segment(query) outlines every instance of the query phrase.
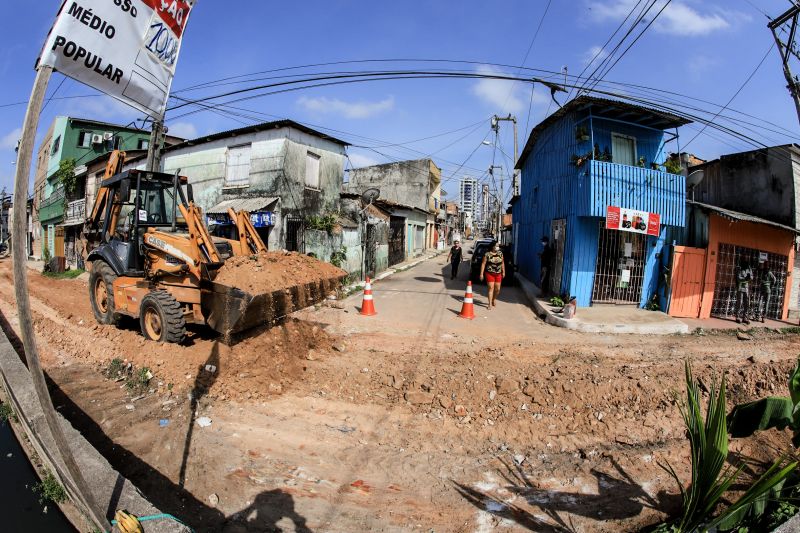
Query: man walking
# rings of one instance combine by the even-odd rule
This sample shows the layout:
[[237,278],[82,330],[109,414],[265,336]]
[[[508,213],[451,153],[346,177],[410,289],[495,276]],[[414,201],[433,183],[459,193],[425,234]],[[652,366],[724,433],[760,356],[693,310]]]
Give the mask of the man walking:
[[737,295],[736,318],[737,323],[749,324],[750,302],[750,294],[749,290],[751,281],[753,281],[753,273],[748,262],[743,261],[740,265],[736,275],[737,281]]
[[447,259],[451,265],[451,280],[456,278],[458,274],[458,270],[461,262],[462,262],[463,252],[459,241],[455,239],[454,244],[451,248]]

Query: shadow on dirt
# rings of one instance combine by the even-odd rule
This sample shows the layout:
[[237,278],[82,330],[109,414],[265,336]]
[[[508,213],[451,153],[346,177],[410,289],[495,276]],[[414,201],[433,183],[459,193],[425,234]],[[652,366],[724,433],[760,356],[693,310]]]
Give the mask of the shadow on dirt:
[[655,498],[647,493],[616,461],[612,461],[616,475],[593,469],[592,473],[597,480],[598,494],[587,494],[560,492],[536,488],[521,466],[501,460],[504,468],[498,471],[506,483],[505,490],[523,499],[527,504],[526,509],[514,502],[510,503],[501,498],[455,482],[456,489],[465,499],[476,507],[494,516],[512,521],[532,531],[558,533],[576,531],[570,522],[570,515],[577,515],[601,521],[627,519],[637,516],[645,509],[652,509],[669,514],[676,512],[680,507],[680,496],[660,492]]
[[[112,519],[123,488],[123,476],[132,482],[151,503],[161,511],[179,518],[198,532],[224,532],[228,533],[274,531],[282,530],[277,522],[287,518],[295,523],[295,532],[310,533],[305,518],[296,511],[293,496],[278,489],[264,491],[255,496],[252,504],[228,516],[217,509],[208,505],[180,485],[124,447],[114,442],[94,419],[85,412],[67,395],[65,391],[46,374],[47,383],[54,405],[58,406],[58,410],[109,463],[120,474],[115,483],[106,513],[108,520]],[[22,342],[10,325],[4,313],[0,310],[0,327],[21,359],[25,361]],[[202,391],[211,385],[199,379],[195,384],[195,390]],[[214,356],[219,357],[215,344],[206,364],[214,364]],[[191,439],[191,430],[187,428],[186,455]],[[189,423],[193,426],[194,420],[190,419]]]

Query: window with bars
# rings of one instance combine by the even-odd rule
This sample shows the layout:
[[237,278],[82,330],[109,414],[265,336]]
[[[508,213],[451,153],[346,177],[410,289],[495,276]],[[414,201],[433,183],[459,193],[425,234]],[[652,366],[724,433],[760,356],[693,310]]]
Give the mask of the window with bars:
[[[748,315],[752,317],[760,317],[763,310],[764,317],[778,320],[782,319],[789,257],[778,254],[769,253],[754,249],[721,243],[717,252],[717,265],[711,316],[722,318],[733,318],[736,314],[738,288],[736,276],[738,268],[746,262],[753,271],[753,280],[749,285],[750,307]],[[766,295],[761,281],[766,277],[766,270],[772,272],[777,282],[771,286],[769,306],[765,309],[760,308],[762,304],[766,307],[766,298],[761,298]],[[766,263],[766,269],[761,268],[762,263]]]

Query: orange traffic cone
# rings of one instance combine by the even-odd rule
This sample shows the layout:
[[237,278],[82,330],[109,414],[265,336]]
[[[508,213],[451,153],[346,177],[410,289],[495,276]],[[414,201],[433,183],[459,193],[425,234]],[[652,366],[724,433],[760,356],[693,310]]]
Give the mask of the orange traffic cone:
[[471,320],[475,318],[474,310],[473,297],[472,284],[469,280],[468,283],[461,311],[458,317],[463,318],[469,319]]
[[366,316],[372,316],[377,314],[374,305],[370,279],[368,276],[366,280],[363,297],[361,310],[360,314]]

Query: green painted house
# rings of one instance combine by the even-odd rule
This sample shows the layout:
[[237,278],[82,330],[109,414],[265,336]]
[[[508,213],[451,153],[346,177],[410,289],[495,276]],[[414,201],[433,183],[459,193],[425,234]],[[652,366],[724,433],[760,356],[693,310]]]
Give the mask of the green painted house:
[[84,224],[85,216],[72,216],[65,220],[67,212],[77,213],[86,211],[85,200],[86,183],[79,181],[73,191],[66,192],[54,176],[61,162],[68,159],[74,159],[76,163],[76,174],[82,171],[82,166],[102,155],[115,149],[128,150],[143,150],[148,148],[150,135],[148,131],[92,120],[60,116],[55,118],[39,148],[34,188],[35,223],[39,232],[38,246],[34,246],[34,254],[40,257],[43,249],[42,244],[46,244],[52,256],[67,256],[64,239],[67,227],[74,226],[78,228]]

